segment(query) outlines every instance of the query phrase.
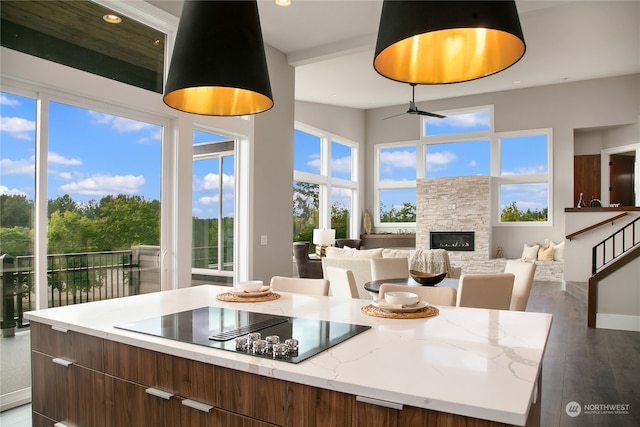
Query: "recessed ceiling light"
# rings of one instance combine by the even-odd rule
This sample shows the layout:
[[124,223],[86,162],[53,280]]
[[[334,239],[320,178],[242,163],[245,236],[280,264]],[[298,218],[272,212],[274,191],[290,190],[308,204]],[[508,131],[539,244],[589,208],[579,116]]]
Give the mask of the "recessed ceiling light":
[[116,24],[121,23],[122,21],[122,19],[118,16],[114,14],[108,14],[103,16],[103,20],[109,23]]
[[520,84],[521,82],[521,80],[517,80],[512,83],[516,84]]
[[275,3],[280,6],[288,6],[290,5],[292,0],[275,0]]

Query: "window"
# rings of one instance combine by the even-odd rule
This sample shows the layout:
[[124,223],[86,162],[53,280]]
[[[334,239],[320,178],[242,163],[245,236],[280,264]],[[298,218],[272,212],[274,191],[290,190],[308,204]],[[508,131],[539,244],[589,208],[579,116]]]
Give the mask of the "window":
[[[416,198],[415,183],[416,178],[433,178],[475,176],[490,176],[495,178],[493,192],[500,201],[493,210],[499,213],[494,217],[496,224],[537,224],[549,222],[550,200],[550,172],[551,130],[513,132],[498,134],[493,133],[492,107],[480,107],[443,113],[447,116],[443,119],[428,117],[423,118],[421,143],[411,144],[404,143],[382,144],[376,147],[377,155],[376,204],[380,207],[374,222],[379,226],[398,226],[400,222],[411,226],[415,221]],[[422,162],[416,162],[416,158],[421,158]]]
[[404,145],[382,146],[378,149],[377,164],[377,203],[378,209],[374,216],[374,224],[383,225],[393,223],[415,223],[416,187],[417,163],[416,144],[412,145]]
[[549,222],[550,190],[549,183],[552,179],[549,175],[550,165],[550,159],[549,155],[551,139],[551,130],[528,131],[499,134],[500,160],[500,174],[498,181],[500,208],[499,222],[504,224],[529,222],[534,223]]
[[234,172],[234,141],[227,137],[200,130],[194,130],[193,137],[194,144],[192,208],[192,268],[232,272],[234,268],[233,256],[234,238],[234,211],[235,207]]
[[[48,155],[47,193],[48,197],[48,233],[49,275],[53,305],[64,305],[56,300],[54,291],[59,285],[72,292],[74,301],[84,294],[87,299],[103,299],[132,294],[161,290],[159,275],[146,275],[147,268],[159,271],[156,260],[160,253],[160,242],[162,126],[134,119],[56,102],[49,102]],[[124,275],[124,280],[113,280],[114,270],[138,269]],[[131,258],[131,265],[125,265],[120,261]],[[69,268],[78,269],[78,273],[69,274]]]
[[331,228],[336,230],[336,238],[355,238],[354,234],[358,229],[355,216],[358,190],[356,161],[357,155],[356,144],[318,130],[299,124],[294,132],[294,160],[293,207],[294,241],[307,241],[312,243],[313,228]]

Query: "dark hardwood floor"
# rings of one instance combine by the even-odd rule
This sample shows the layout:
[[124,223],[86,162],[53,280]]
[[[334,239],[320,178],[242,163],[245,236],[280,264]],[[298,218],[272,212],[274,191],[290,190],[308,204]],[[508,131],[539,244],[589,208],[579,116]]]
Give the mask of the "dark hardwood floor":
[[[623,331],[587,328],[586,296],[581,298],[579,293],[563,292],[559,282],[535,282],[531,292],[527,311],[552,313],[554,317],[543,364],[541,427],[563,426],[577,426],[636,427],[640,425],[640,333]],[[572,417],[567,414],[566,406],[572,402],[579,404],[580,413]]]

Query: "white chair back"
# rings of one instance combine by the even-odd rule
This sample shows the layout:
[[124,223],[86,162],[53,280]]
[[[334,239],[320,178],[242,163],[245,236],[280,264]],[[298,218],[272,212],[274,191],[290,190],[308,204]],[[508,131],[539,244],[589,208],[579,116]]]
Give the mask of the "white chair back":
[[326,269],[326,274],[325,278],[329,280],[330,286],[330,295],[335,297],[348,298],[359,298],[358,290],[353,272],[351,270],[342,268],[328,266]]
[[398,291],[407,292],[411,292],[419,295],[421,299],[427,301],[430,305],[451,306],[456,306],[456,296],[457,292],[455,288],[445,287],[426,286],[418,287],[393,284],[382,284],[379,289],[379,298],[384,300],[384,293]]
[[463,274],[460,279],[457,295],[457,306],[462,307],[469,307],[493,309],[509,310],[511,302],[514,280],[515,276],[511,273],[499,273],[497,274]]
[[409,262],[408,258],[401,257],[399,258],[374,258],[370,259],[371,267],[371,280],[373,281],[380,280],[408,278],[410,274],[409,271]]
[[512,297],[510,305],[510,310],[525,311],[531,290],[536,268],[536,264],[531,262],[526,262],[519,260],[508,260],[503,273],[511,273],[515,275]]
[[288,292],[292,293],[328,296],[329,290],[329,281],[325,279],[296,278],[279,276],[274,276],[271,280],[270,284],[273,291],[278,292]]

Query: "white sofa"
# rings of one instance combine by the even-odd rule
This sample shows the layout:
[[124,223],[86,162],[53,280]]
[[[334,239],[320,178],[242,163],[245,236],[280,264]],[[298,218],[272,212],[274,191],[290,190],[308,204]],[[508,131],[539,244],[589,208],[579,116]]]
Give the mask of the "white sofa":
[[[375,258],[403,257],[408,259],[410,264],[410,268],[422,271],[428,271],[429,266],[438,269],[442,268],[448,270],[449,277],[459,277],[461,269],[450,266],[445,250],[425,250],[419,249],[411,250],[383,248],[364,250],[360,250],[349,248],[326,247],[326,256],[322,258],[322,263],[324,275],[326,277],[326,267],[331,266],[352,270],[358,289],[359,297],[363,299],[372,299],[372,297],[364,288],[365,283],[371,281],[371,272],[370,259]],[[437,259],[436,263],[442,263],[438,266],[433,266],[433,259]],[[431,255],[439,255],[434,257]]]

